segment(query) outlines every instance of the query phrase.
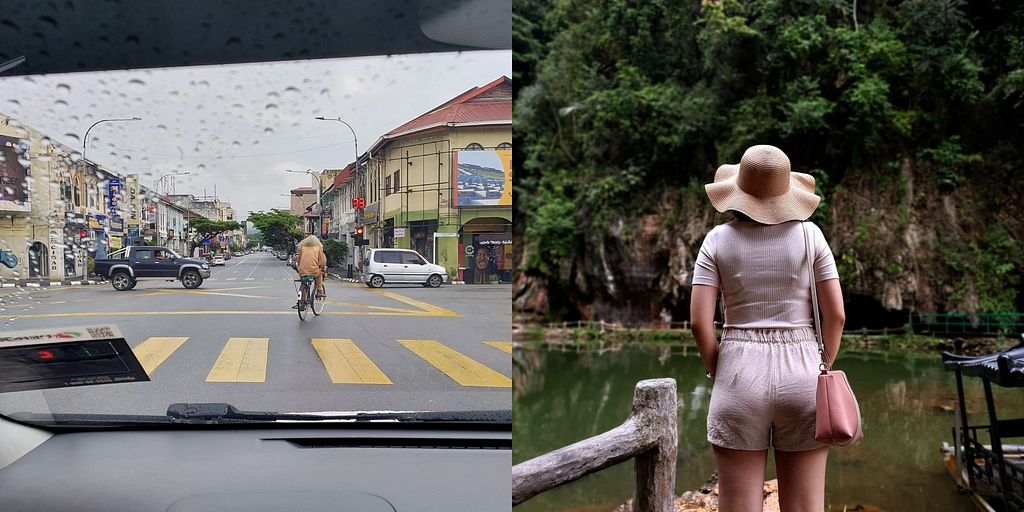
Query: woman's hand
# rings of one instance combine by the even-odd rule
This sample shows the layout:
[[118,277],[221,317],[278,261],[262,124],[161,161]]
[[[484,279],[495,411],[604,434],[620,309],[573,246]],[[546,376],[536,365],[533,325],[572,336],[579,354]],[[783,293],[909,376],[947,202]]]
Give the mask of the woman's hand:
[[691,295],[691,326],[698,349],[708,373],[714,376],[716,371],[718,355],[718,345],[715,333],[714,324],[715,309],[717,304],[718,288],[706,285],[693,285]]

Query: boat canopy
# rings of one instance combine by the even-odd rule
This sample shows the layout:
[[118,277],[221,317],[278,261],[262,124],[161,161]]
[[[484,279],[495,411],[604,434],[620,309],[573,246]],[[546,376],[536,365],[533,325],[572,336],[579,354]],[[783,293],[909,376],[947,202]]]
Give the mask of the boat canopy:
[[1024,387],[1024,334],[1021,341],[1015,346],[1005,350],[991,354],[979,356],[962,356],[943,351],[942,358],[946,371],[956,371],[958,367],[964,376],[980,377],[1003,387]]

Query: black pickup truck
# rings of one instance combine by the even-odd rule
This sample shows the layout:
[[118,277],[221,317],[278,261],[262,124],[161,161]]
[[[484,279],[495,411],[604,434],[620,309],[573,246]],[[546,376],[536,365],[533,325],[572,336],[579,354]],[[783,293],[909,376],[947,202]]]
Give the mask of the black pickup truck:
[[132,246],[111,253],[108,258],[94,260],[94,272],[110,279],[115,290],[122,291],[129,290],[135,287],[139,279],[180,280],[185,288],[191,289],[198,288],[206,278],[211,276],[208,262],[200,259],[184,258],[168,248],[149,246]]

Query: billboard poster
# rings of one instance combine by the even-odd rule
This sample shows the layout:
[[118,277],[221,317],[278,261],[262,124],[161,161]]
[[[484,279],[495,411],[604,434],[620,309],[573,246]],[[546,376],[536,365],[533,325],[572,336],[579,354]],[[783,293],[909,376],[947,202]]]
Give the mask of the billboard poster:
[[109,231],[112,233],[124,233],[124,219],[116,217],[111,217],[109,220]]
[[13,137],[0,136],[0,211],[16,211],[27,212],[31,211],[30,193],[26,179],[30,174],[29,168],[19,163],[19,153],[25,154],[20,148],[20,139]]
[[136,174],[131,174],[126,176],[126,187],[127,213],[125,220],[127,226],[140,226],[141,209],[139,189],[139,176]]
[[122,185],[119,178],[108,178],[108,215],[111,217],[119,217],[121,202]]
[[511,167],[511,150],[487,150],[485,151],[454,151],[455,187],[455,206],[512,206]]

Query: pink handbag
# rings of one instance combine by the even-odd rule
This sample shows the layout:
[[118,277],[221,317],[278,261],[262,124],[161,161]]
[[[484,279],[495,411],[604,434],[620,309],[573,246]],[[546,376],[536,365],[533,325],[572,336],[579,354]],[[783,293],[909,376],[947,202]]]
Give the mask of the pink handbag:
[[811,286],[812,308],[816,337],[821,358],[816,395],[816,416],[815,439],[823,444],[835,446],[848,446],[863,438],[862,424],[858,402],[844,372],[832,370],[828,354],[823,343],[819,319],[819,312],[813,268],[813,260],[807,223],[802,224]]

